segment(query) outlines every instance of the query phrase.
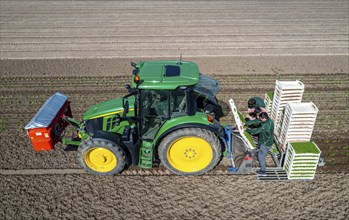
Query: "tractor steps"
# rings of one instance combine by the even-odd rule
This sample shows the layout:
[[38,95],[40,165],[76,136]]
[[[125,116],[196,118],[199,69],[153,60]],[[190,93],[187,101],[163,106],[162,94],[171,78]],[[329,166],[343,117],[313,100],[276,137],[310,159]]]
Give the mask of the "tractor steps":
[[289,180],[286,173],[282,168],[278,167],[268,167],[267,169],[266,167],[266,172],[267,176],[263,176],[256,174],[258,180],[265,181],[287,181]]
[[152,168],[153,160],[153,148],[148,146],[143,146],[140,148],[139,163],[139,167],[148,169]]

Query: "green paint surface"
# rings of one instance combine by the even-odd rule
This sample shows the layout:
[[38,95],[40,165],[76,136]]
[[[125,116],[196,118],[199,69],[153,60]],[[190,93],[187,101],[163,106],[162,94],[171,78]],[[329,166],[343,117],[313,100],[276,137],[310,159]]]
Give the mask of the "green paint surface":
[[[87,109],[87,110],[83,115],[83,120],[87,120],[92,118],[96,118],[100,116],[104,116],[108,114],[115,114],[117,113],[122,114],[123,110],[122,102],[122,98],[115,98],[110,100],[94,105]],[[134,101],[135,101],[133,96],[132,96],[128,98],[130,109],[134,107]]]
[[[138,88],[141,89],[172,90],[173,90],[181,86],[191,86],[197,84],[199,81],[199,70],[197,64],[192,62],[182,62],[171,60],[164,60],[160,61],[154,61],[140,62],[136,64],[136,68],[138,71],[137,75],[140,77],[140,82]],[[166,76],[166,66],[174,66],[179,67],[180,71],[180,75],[170,76]],[[132,75],[132,85],[135,89],[137,86],[134,82],[135,75]]]
[[201,112],[197,112],[194,116],[184,116],[173,118],[170,120],[166,121],[162,127],[160,129],[156,136],[155,141],[156,142],[161,135],[173,127],[178,126],[176,125],[191,124],[197,124],[208,125],[212,124],[207,119],[207,114]]

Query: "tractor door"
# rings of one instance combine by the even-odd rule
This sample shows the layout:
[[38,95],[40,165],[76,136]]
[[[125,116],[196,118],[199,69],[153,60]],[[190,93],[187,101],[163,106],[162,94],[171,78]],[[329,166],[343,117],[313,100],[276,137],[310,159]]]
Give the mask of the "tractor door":
[[187,99],[186,92],[183,90],[180,89],[171,91],[165,90],[141,90],[140,101],[140,116],[141,124],[140,122],[142,138],[146,140],[153,140],[161,127],[165,121],[171,118],[175,117],[179,117],[187,114]]
[[169,92],[164,90],[141,90],[140,99],[140,118],[141,134],[143,139],[149,140],[153,140],[164,121],[166,121],[169,116],[169,110],[168,106],[169,98]]

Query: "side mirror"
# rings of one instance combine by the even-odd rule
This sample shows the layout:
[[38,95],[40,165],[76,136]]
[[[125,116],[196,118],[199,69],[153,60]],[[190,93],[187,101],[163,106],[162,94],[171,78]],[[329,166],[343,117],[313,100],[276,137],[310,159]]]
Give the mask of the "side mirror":
[[132,88],[130,84],[126,84],[125,87],[128,91],[129,94],[133,94],[136,90],[133,88]]

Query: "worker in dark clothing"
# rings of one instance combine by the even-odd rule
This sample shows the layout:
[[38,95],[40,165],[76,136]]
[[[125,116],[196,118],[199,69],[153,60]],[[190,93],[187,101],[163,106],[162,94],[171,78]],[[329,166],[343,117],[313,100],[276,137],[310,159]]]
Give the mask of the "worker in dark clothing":
[[252,120],[246,120],[245,125],[249,128],[256,128],[260,127],[262,122],[261,121],[258,116],[258,119],[255,113],[251,113],[249,114],[251,118],[250,119]]
[[[257,116],[256,112],[251,112],[253,113],[249,113],[249,115],[250,117],[245,119],[245,126],[246,126],[251,129],[260,127],[262,122],[261,121],[259,118],[259,113]],[[257,143],[258,141],[258,135],[252,135],[253,141]],[[258,148],[253,151],[254,156],[258,151]],[[259,107],[258,109],[260,109]]]
[[269,118],[267,113],[263,112],[259,115],[259,119],[261,122],[261,126],[258,128],[247,128],[246,131],[252,135],[258,135],[258,146],[259,144],[258,158],[260,165],[261,169],[255,173],[259,174],[263,176],[266,176],[266,164],[265,159],[269,151],[269,150],[273,144],[274,124],[272,120]]
[[248,113],[255,112],[256,107],[261,109],[261,112],[266,112],[267,114],[267,108],[266,110],[265,104],[263,99],[259,97],[254,97],[248,100]]
[[254,108],[254,111],[252,112],[248,112],[248,116],[245,118],[245,122],[246,121],[254,120],[259,118],[259,114],[262,112],[261,108],[257,107],[259,108]]

